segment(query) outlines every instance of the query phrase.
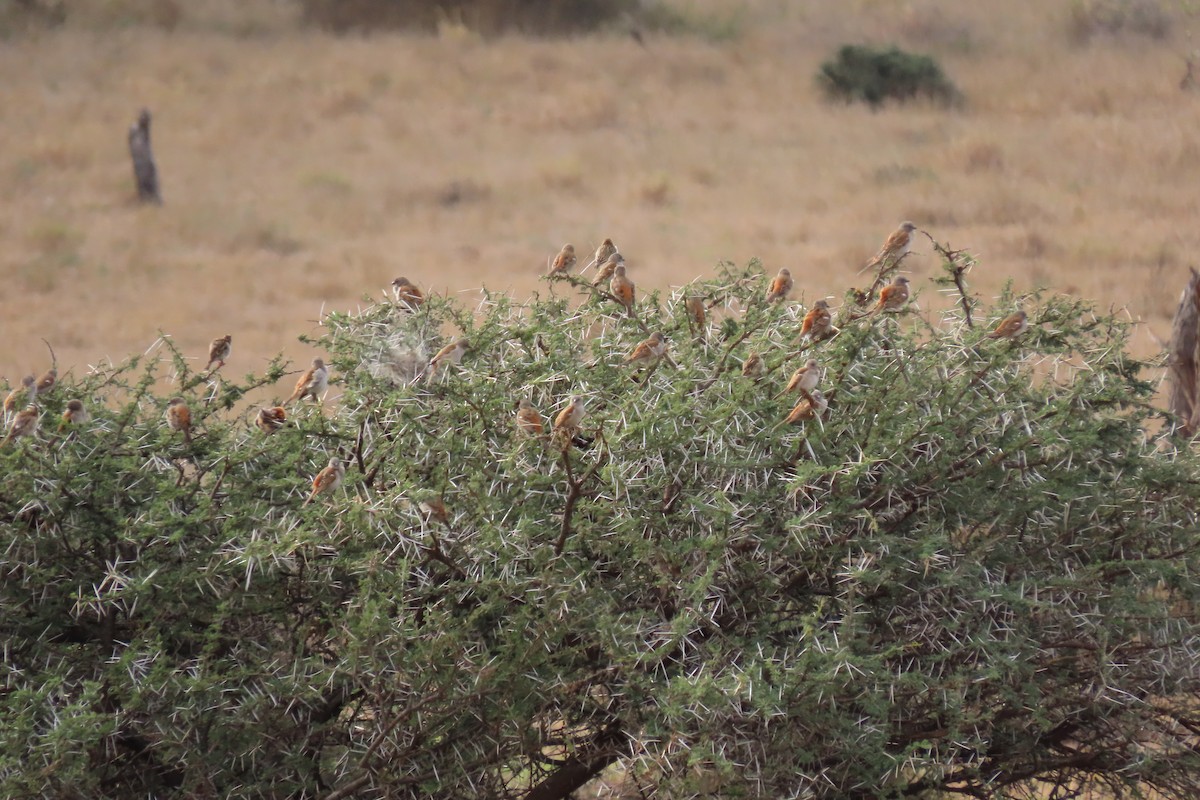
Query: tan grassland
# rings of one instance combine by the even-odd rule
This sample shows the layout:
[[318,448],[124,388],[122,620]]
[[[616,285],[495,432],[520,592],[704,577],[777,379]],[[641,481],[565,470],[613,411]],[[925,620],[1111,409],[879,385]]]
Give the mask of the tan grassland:
[[[689,35],[646,34],[644,47],[622,31],[558,40],[506,36],[488,40],[448,23],[438,35],[388,34],[340,37],[303,28],[283,2],[208,0],[179,5],[172,19],[111,13],[0,41],[0,323],[0,376],[10,382],[49,365],[42,337],[74,371],[144,350],[164,330],[202,363],[210,338],[234,335],[233,371],[259,370],[278,351],[302,363],[313,353],[295,337],[314,330],[323,310],[352,309],[401,274],[432,290],[473,298],[481,284],[527,296],[564,241],[588,251],[607,235],[616,239],[640,288],[667,288],[710,273],[717,261],[760,258],[768,272],[787,265],[796,277],[796,299],[841,298],[860,267],[901,219],[912,219],[941,241],[979,254],[972,287],[990,297],[1010,278],[1019,292],[1041,285],[1121,308],[1142,322],[1133,346],[1143,356],[1157,352],[1200,240],[1200,95],[1179,89],[1195,19],[1176,10],[1165,40],[1128,32],[1080,43],[1068,34],[1070,3],[848,0],[696,2],[682,4],[697,30]],[[824,103],[812,80],[819,64],[843,42],[894,43],[935,55],[968,98],[962,111],[916,106],[871,110]],[[160,209],[136,205],[124,133],[142,105],[155,113],[154,140],[166,203]],[[938,304],[928,280],[938,264],[924,240],[908,262],[926,310]]]

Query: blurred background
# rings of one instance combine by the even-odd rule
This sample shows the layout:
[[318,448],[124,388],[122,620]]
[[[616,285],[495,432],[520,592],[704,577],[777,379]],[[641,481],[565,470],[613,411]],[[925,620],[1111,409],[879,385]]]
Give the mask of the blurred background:
[[[313,354],[296,336],[317,331],[323,311],[353,309],[381,293],[396,275],[473,303],[481,286],[527,296],[565,241],[589,254],[606,235],[617,242],[640,289],[665,289],[711,273],[716,263],[760,258],[766,271],[791,268],[797,299],[840,298],[897,223],[909,218],[940,241],[979,256],[970,285],[988,298],[1011,280],[1018,293],[1040,286],[1096,299],[1141,321],[1133,348],[1145,356],[1158,351],[1200,241],[1200,96],[1188,75],[1199,17],[1190,3],[1150,0],[960,2],[956,0],[222,0],[0,0],[0,322],[0,377],[10,383],[50,365],[43,337],[73,370],[144,351],[164,331],[203,365],[211,338],[232,333],[234,373],[260,369],[278,351],[302,363]],[[933,57],[962,102],[850,103],[828,100],[816,76],[844,43],[894,47]],[[125,134],[143,106],[154,114],[153,141],[164,201],[161,207],[138,204]],[[906,263],[927,311],[944,302],[927,281],[939,265],[924,238]]]

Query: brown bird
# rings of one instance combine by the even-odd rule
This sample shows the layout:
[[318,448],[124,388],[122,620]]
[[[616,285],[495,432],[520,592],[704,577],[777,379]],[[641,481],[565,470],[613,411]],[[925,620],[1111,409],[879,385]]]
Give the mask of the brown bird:
[[786,299],[793,287],[793,281],[790,271],[785,268],[781,268],[771,283],[766,294],[766,301],[769,303]]
[[526,398],[521,398],[518,404],[515,420],[515,425],[520,432],[533,436],[540,436],[544,429],[542,417],[531,401]]
[[823,370],[815,359],[809,359],[803,366],[794,371],[784,389],[772,399],[777,399],[787,394],[798,391],[804,396],[808,396],[814,391],[822,376]]
[[666,352],[667,346],[664,335],[657,331],[652,333],[649,337],[638,344],[621,363],[625,365],[651,365],[657,363]]
[[628,310],[632,310],[635,299],[635,286],[632,280],[627,277],[624,262],[615,265],[614,273],[609,284],[610,293]]
[[52,367],[45,372],[37,381],[36,388],[38,393],[46,392],[56,386],[58,374],[56,369]]
[[624,265],[624,258],[619,252],[614,252],[604,261],[599,263],[599,269],[592,282],[592,286],[596,287],[611,279],[618,264]]
[[467,338],[460,338],[441,348],[430,361],[427,367],[428,380],[432,380],[439,370],[452,364],[456,365],[460,363],[465,352],[471,348]]
[[692,325],[699,330],[704,330],[706,323],[706,311],[704,297],[693,295],[685,298],[685,309]]
[[392,289],[394,298],[398,303],[402,303],[415,308],[420,306],[424,301],[424,296],[421,290],[413,284],[405,277],[397,277],[392,282]]
[[35,400],[37,392],[36,380],[34,375],[31,374],[26,376],[22,379],[22,385],[13,389],[7,396],[4,401],[3,406],[5,413],[12,413],[19,405],[30,404]]
[[808,311],[803,320],[800,332],[801,337],[809,336],[813,341],[820,340],[833,330],[832,318],[827,301],[820,299],[814,303],[812,308]]
[[912,221],[904,221],[887,239],[879,251],[866,265],[861,271],[865,271],[879,266],[888,262],[894,263],[909,251],[912,245],[917,227]]
[[66,408],[61,417],[60,430],[69,426],[75,426],[84,424],[89,421],[90,415],[81,400],[73,399],[67,402]]
[[1027,314],[1023,309],[1019,310],[1000,321],[993,331],[986,336],[990,339],[1011,339],[1015,338],[1027,330],[1029,326]]
[[757,379],[765,373],[766,369],[766,365],[761,356],[756,352],[751,352],[744,361],[742,365],[741,372],[743,376]]
[[419,502],[418,509],[427,520],[433,520],[445,524],[449,523],[450,517],[449,512],[443,500],[439,497],[430,496]]
[[784,420],[783,424],[794,424],[816,418],[822,415],[828,406],[828,402],[819,389],[814,389],[810,396],[802,397]]
[[880,293],[877,304],[867,313],[872,314],[882,311],[891,312],[899,311],[908,302],[910,295],[908,286],[910,282],[908,278],[903,276],[897,276],[892,283],[884,287]]
[[7,435],[4,440],[0,442],[0,448],[10,441],[25,436],[31,436],[36,433],[39,420],[39,412],[35,406],[30,405],[16,415],[10,424]]
[[618,252],[611,238],[605,238],[599,247],[595,251],[592,261],[588,266],[595,265],[599,266],[605,264],[612,256]]
[[577,431],[582,421],[585,412],[584,399],[579,396],[572,396],[568,405],[556,416],[553,427],[556,433],[560,432],[569,435]]
[[287,417],[285,409],[279,405],[274,407],[262,407],[256,416],[255,421],[255,425],[266,434],[271,434],[285,426]]
[[177,397],[169,401],[165,416],[168,427],[174,431],[183,432],[185,442],[191,442],[191,417],[190,410],[183,398]]
[[341,484],[345,475],[345,467],[337,457],[330,459],[327,466],[320,471],[312,480],[312,489],[309,496],[302,506],[306,506],[314,501],[318,496],[335,491]]
[[577,260],[574,246],[569,243],[564,245],[554,259],[548,274],[552,276],[556,275],[569,273],[576,265]]
[[297,381],[293,394],[283,403],[286,405],[296,400],[301,400],[306,397],[311,396],[314,401],[320,402],[321,397],[328,388],[328,371],[323,360],[319,357],[313,359],[311,367],[303,373]]
[[210,344],[208,356],[209,358],[206,370],[211,369],[214,363],[217,363],[217,369],[223,367],[231,352],[231,345],[232,337],[228,334],[222,337],[214,339]]

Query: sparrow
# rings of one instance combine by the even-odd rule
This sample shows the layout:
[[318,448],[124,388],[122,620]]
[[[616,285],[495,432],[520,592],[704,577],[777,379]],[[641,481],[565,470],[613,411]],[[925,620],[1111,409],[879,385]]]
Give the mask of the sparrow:
[[313,359],[312,366],[301,375],[296,384],[294,392],[284,403],[284,406],[298,399],[302,399],[307,396],[311,396],[317,403],[328,388],[328,371],[323,360],[319,357]]
[[413,284],[405,277],[397,277],[392,282],[392,289],[395,300],[400,303],[404,303],[414,308],[420,306],[424,301],[424,296],[420,289]]
[[515,419],[515,425],[520,432],[533,436],[538,436],[542,434],[544,429],[542,417],[529,399],[523,397],[518,403]]
[[450,519],[450,515],[444,501],[439,497],[432,497],[432,496],[418,503],[418,509],[426,519],[434,520],[444,524],[448,523]]
[[302,506],[312,503],[318,496],[335,491],[341,484],[345,475],[345,468],[340,459],[334,457],[329,460],[328,465],[319,472],[312,480],[312,489],[309,496]]
[[913,233],[917,230],[917,226],[911,221],[904,221],[887,239],[879,251],[867,264],[862,271],[869,270],[889,261],[893,263],[909,251],[914,239]]
[[623,262],[618,262],[614,268],[614,272],[609,285],[610,292],[627,310],[632,310],[635,298],[635,284],[626,276],[626,268]]
[[877,304],[867,313],[872,314],[882,311],[893,312],[900,310],[908,301],[910,294],[908,286],[910,282],[908,278],[903,276],[897,276],[892,283],[884,287],[880,293]]
[[574,246],[569,243],[563,246],[561,250],[554,259],[548,274],[552,276],[560,274],[565,274],[569,272],[576,266],[577,260]]
[[164,417],[170,430],[183,432],[185,442],[191,442],[191,417],[190,410],[183,398],[177,397],[170,400]]
[[622,362],[622,365],[653,365],[664,355],[667,349],[666,340],[662,333],[655,331],[648,338],[638,344]]
[[783,424],[794,424],[804,421],[811,420],[823,414],[829,405],[820,389],[813,389],[810,396],[802,397],[784,420]]
[[67,404],[66,408],[61,417],[60,430],[71,425],[82,425],[89,421],[90,415],[80,400],[76,399],[71,399]]
[[800,332],[801,337],[808,336],[814,341],[823,338],[833,330],[832,318],[827,301],[820,299],[814,303],[812,308],[808,311],[803,320]]
[[618,252],[611,238],[606,238],[596,250],[591,263],[597,265],[602,265]]
[[706,311],[704,297],[694,295],[688,296],[685,300],[685,309],[692,324],[698,329],[704,329],[706,322]]
[[766,369],[765,363],[760,355],[756,352],[751,352],[744,361],[742,365],[741,373],[744,377],[759,378],[765,373]]
[[993,339],[1011,339],[1015,338],[1027,330],[1029,326],[1027,314],[1023,309],[1019,310],[1002,320],[986,338]]
[[231,352],[231,344],[232,336],[227,334],[223,337],[217,338],[210,343],[209,352],[209,358],[206,370],[212,368],[214,362],[217,362],[217,369],[223,367]]
[[255,421],[256,426],[266,434],[271,434],[283,427],[286,423],[286,413],[284,408],[280,406],[274,407],[262,407],[256,416]]
[[39,420],[39,414],[35,406],[30,405],[15,416],[9,427],[8,433],[4,440],[0,442],[0,447],[5,445],[10,441],[25,436],[31,436],[36,433]]
[[464,338],[460,338],[443,347],[431,359],[427,368],[430,380],[443,365],[453,364],[457,365],[461,362],[463,355],[470,346],[468,340]]
[[624,257],[618,252],[613,252],[607,259],[599,263],[599,268],[597,273],[592,282],[592,286],[596,287],[606,281],[609,281],[613,275],[618,264],[624,264]]
[[793,287],[793,281],[790,271],[785,268],[781,268],[771,283],[766,294],[766,301],[769,303],[786,299]]
[[37,392],[40,393],[48,391],[56,385],[58,374],[56,369],[52,367],[44,373],[38,380],[36,386]]
[[553,427],[555,432],[560,432],[568,436],[577,431],[584,416],[585,409],[583,397],[577,396],[572,396],[569,403],[555,418]]
[[797,391],[806,396],[810,396],[822,377],[823,370],[815,359],[809,359],[804,366],[794,371],[785,388],[772,399],[777,399],[789,393]]
[[21,386],[13,389],[4,400],[3,408],[6,413],[10,413],[15,410],[24,398],[25,403],[32,403],[36,397],[37,392],[36,379],[31,373],[23,378]]

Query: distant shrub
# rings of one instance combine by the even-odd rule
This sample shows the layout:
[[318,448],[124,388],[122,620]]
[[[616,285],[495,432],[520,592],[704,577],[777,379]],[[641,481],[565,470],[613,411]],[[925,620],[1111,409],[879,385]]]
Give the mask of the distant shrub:
[[440,25],[451,22],[485,35],[514,31],[533,33],[565,33],[591,30],[611,22],[638,9],[638,0],[299,0],[303,18],[307,23],[337,32],[382,29],[413,29],[433,31]]
[[930,56],[908,53],[896,47],[885,49],[856,45],[844,45],[839,50],[835,58],[822,64],[817,77],[818,84],[830,99],[852,102],[865,102],[876,108],[891,98],[901,102],[923,97],[947,105],[958,105],[962,99],[961,93],[945,75],[937,62]]
[[1128,34],[1144,36],[1159,40],[1167,38],[1171,31],[1173,20],[1172,14],[1161,0],[1074,0],[1068,20],[1068,33],[1075,41],[1087,43],[1098,36]]

